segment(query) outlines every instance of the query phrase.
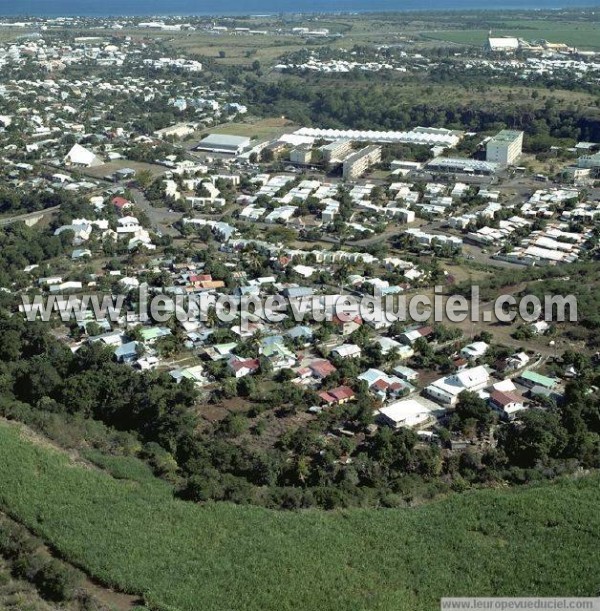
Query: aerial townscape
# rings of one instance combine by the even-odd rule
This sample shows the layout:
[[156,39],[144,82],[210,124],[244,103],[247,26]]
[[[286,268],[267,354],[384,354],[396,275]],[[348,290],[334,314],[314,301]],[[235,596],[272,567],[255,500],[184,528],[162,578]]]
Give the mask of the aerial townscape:
[[[597,596],[600,581],[600,85],[600,14],[596,8],[373,13],[357,12],[206,16],[161,16],[38,16],[23,3],[22,15],[0,19],[0,609],[85,611],[434,610],[450,596]],[[375,316],[364,304],[376,302],[386,307]],[[464,317],[452,316],[450,302],[461,304]]]

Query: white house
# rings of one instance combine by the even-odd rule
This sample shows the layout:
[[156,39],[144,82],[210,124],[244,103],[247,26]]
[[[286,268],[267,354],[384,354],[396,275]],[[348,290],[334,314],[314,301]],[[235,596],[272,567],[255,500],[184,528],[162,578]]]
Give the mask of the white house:
[[343,344],[338,346],[332,350],[332,354],[342,359],[351,358],[359,358],[361,355],[361,348],[354,344]]
[[550,326],[548,322],[542,320],[531,324],[530,327],[531,331],[535,334],[543,334],[548,330]]
[[398,401],[380,409],[378,415],[378,419],[383,423],[393,428],[406,427],[413,427],[422,424],[432,418],[433,412],[415,399],[406,399],[408,400]]
[[481,357],[485,355],[490,345],[482,341],[478,341],[470,344],[464,347],[460,352],[461,356],[465,358],[470,360],[474,360]]
[[461,392],[466,391],[476,392],[486,387],[489,383],[489,374],[487,370],[484,366],[476,366],[478,367],[469,368],[452,375],[441,378],[426,387],[425,391],[432,399],[441,404],[448,407],[454,407],[458,401],[458,396]]
[[522,398],[521,396],[514,392],[508,391],[494,390],[490,396],[489,400],[489,404],[491,408],[497,411],[506,419],[512,420],[519,411],[525,409]]

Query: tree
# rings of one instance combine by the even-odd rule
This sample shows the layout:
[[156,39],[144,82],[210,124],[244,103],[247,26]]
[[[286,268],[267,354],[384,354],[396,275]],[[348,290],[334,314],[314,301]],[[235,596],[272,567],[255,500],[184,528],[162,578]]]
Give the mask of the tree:
[[143,169],[138,171],[136,175],[136,181],[139,187],[144,190],[151,184],[153,178],[151,171],[147,169]]
[[21,340],[21,336],[19,332],[13,329],[10,329],[0,332],[0,360],[5,361],[14,361],[18,360],[21,354],[22,343]]
[[236,437],[245,432],[248,428],[248,419],[239,414],[230,414],[223,420],[222,420],[219,426],[219,431],[225,435],[231,437]]
[[274,160],[274,153],[272,149],[268,148],[263,148],[260,154],[260,158],[263,163],[272,163]]
[[456,407],[456,415],[463,425],[470,420],[474,420],[480,433],[488,430],[493,421],[493,412],[488,406],[485,400],[480,397],[475,393],[470,391],[462,391],[458,397],[459,401]]
[[550,458],[558,458],[567,445],[567,432],[563,427],[557,414],[538,410],[528,410],[521,415],[520,422],[514,422],[500,430],[498,436],[498,446],[505,451],[511,463],[521,467],[533,467],[539,462],[544,463]]

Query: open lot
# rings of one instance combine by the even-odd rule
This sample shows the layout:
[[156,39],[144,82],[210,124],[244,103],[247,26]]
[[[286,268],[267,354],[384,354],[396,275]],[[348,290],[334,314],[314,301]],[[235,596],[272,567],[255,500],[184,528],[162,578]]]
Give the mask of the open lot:
[[284,118],[270,118],[260,119],[249,117],[248,119],[224,124],[208,128],[204,131],[208,133],[228,134],[253,138],[261,140],[272,139],[284,133],[290,133],[296,130],[299,126]]
[[139,172],[145,170],[149,171],[154,178],[165,173],[166,168],[158,165],[128,160],[126,159],[122,159],[106,163],[99,166],[82,169],[79,170],[81,173],[94,178],[103,178],[108,176],[121,169],[127,168],[131,168]]

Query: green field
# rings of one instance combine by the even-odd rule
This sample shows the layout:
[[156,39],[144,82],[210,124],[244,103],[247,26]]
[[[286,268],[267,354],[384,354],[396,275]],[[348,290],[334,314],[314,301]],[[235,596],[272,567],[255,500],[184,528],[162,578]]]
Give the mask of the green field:
[[[503,27],[492,29],[494,36],[515,36],[526,40],[545,39],[551,42],[563,43],[583,49],[600,49],[600,24],[596,23],[547,21],[539,20],[530,20],[512,21],[508,20],[503,22]],[[489,35],[489,29],[452,29],[423,32],[424,37],[466,45],[482,46]]]
[[[441,595],[594,595],[600,582],[600,516],[597,509],[600,496],[598,476],[514,491],[484,491],[468,493],[413,509],[289,513],[225,504],[195,505],[172,499],[168,486],[151,479],[145,470],[122,467],[118,481],[103,471],[73,462],[68,456],[22,434],[20,428],[2,423],[0,427],[0,461],[2,472],[0,503],[5,510],[44,538],[65,557],[108,584],[135,594],[145,592],[150,599],[180,610],[391,610],[432,611]],[[124,468],[135,479],[124,480]]]
[[207,128],[206,132],[221,134],[230,134],[261,139],[270,139],[278,137],[285,133],[291,133],[300,127],[282,118],[256,119],[249,118],[248,120],[227,123],[213,127]]

